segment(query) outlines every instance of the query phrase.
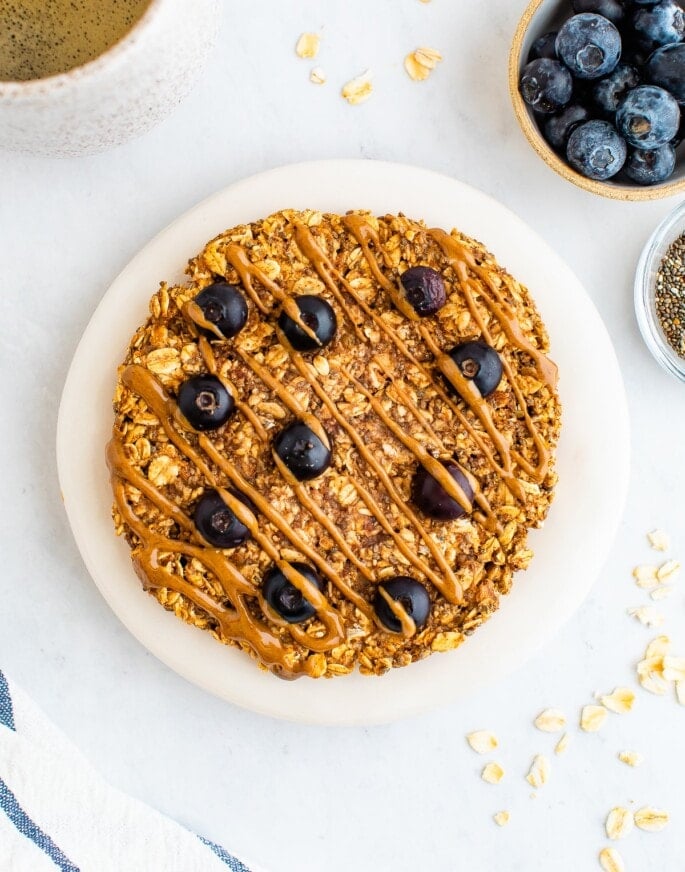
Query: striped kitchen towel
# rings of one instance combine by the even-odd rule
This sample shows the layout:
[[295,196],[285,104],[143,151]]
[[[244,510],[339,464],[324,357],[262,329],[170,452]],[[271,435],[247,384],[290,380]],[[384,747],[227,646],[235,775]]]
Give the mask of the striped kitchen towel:
[[0,671],[0,872],[141,872],[259,872],[254,865],[248,866],[219,846],[194,834],[155,810],[111,787],[96,773],[81,754],[20,689]]

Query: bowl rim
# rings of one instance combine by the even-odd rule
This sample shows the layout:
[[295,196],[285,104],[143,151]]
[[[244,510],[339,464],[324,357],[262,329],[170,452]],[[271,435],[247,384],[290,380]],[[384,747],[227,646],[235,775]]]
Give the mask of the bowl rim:
[[587,191],[611,199],[623,201],[651,201],[672,196],[685,191],[685,176],[680,179],[649,187],[631,186],[609,181],[603,182],[587,178],[578,173],[562,160],[545,141],[524,101],[519,93],[518,84],[521,65],[523,44],[530,25],[538,9],[550,0],[530,0],[516,28],[509,56],[509,88],[514,111],[520,127],[526,138],[536,153],[541,158],[564,179]]
[[652,232],[642,250],[635,273],[634,288],[634,301],[636,318],[641,335],[648,349],[654,358],[665,371],[681,381],[685,381],[685,359],[679,356],[669,343],[659,325],[654,306],[655,290],[653,274],[661,259],[672,243],[685,232],[685,200],[681,200],[676,207],[663,218]]

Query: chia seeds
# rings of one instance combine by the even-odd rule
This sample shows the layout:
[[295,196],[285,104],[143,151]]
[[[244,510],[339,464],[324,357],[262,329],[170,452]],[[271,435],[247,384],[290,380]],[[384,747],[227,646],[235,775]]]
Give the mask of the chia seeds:
[[685,358],[685,232],[671,244],[661,262],[656,276],[655,293],[655,304],[657,317],[665,338],[679,357]]

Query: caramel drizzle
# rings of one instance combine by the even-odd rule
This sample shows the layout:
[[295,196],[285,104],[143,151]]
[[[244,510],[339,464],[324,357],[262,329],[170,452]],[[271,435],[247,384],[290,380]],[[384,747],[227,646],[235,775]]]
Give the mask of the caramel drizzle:
[[[538,467],[533,466],[507,443],[494,422],[489,405],[481,396],[473,381],[466,379],[452,359],[439,348],[427,328],[418,322],[418,331],[435,359],[437,367],[452,384],[478,419],[490,438],[502,462],[501,467],[469,424],[467,428],[495,470],[500,474],[512,493],[521,501],[525,500],[525,492],[513,474],[513,461],[536,481],[541,482],[547,473],[550,453],[529,416],[525,402],[508,361],[502,357],[503,367],[523,415],[528,430],[534,442],[539,458]],[[431,230],[430,234],[440,246],[457,275],[468,306],[486,341],[493,343],[476,304],[475,295],[480,296],[501,325],[511,343],[532,357],[543,381],[552,389],[556,387],[558,372],[556,365],[537,349],[523,333],[514,308],[505,301],[488,272],[477,264],[472,254],[452,236],[440,230]],[[399,289],[381,270],[371,246],[378,251],[388,267],[389,260],[376,231],[361,215],[348,215],[343,218],[343,224],[358,242],[372,273],[396,307],[405,314],[407,309],[412,309]],[[480,278],[497,298],[497,304],[483,288],[475,287],[468,275],[468,267]],[[450,407],[457,412],[462,423],[466,423],[463,414],[450,398]],[[412,321],[421,322],[415,312]]]

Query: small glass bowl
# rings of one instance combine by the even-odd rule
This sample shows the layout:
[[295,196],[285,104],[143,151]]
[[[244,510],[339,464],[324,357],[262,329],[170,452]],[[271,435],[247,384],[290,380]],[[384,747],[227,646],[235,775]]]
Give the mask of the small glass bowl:
[[685,358],[679,356],[669,343],[658,320],[655,302],[655,289],[657,273],[662,259],[670,246],[685,230],[685,201],[678,205],[674,211],[669,214],[655,230],[643,250],[637,267],[635,279],[635,307],[638,324],[645,343],[656,360],[668,373],[685,382]]

